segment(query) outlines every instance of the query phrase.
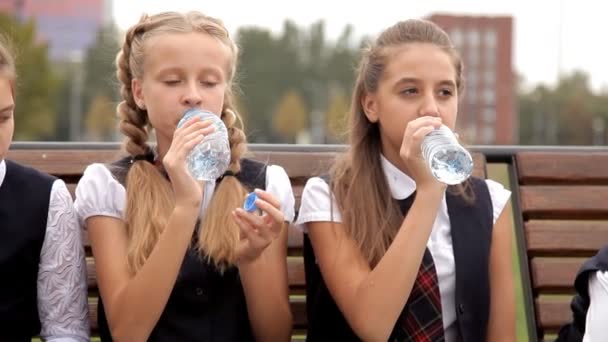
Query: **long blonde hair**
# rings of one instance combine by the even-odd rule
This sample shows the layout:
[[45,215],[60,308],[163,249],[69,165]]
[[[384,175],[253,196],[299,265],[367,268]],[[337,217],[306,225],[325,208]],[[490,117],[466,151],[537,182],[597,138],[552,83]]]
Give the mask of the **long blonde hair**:
[[442,49],[452,58],[456,72],[456,82],[459,93],[462,88],[462,63],[450,41],[448,35],[435,24],[428,21],[413,19],[399,22],[385,30],[363,53],[359,66],[349,114],[349,150],[338,159],[331,171],[332,189],[339,207],[347,234],[354,239],[364,256],[373,267],[385,253],[397,232],[403,217],[397,202],[393,199],[382,168],[378,167],[381,163],[381,148],[380,131],[377,123],[370,122],[365,115],[360,101],[364,95],[376,91],[382,75],[391,55],[391,49],[410,43],[431,43]]
[[[242,121],[235,109],[232,90],[238,55],[238,49],[221,21],[198,12],[179,13],[166,12],[150,16],[145,15],[127,31],[124,43],[116,58],[117,76],[121,84],[121,94],[123,101],[118,105],[117,110],[120,121],[120,130],[126,137],[123,147],[129,155],[134,156],[152,153],[152,149],[148,143],[149,134],[151,130],[147,111],[136,106],[131,87],[132,78],[142,78],[146,39],[160,34],[200,32],[216,38],[230,50],[230,65],[227,74],[228,85],[225,94],[221,117],[228,130],[231,155],[229,170],[236,174],[241,170],[240,159],[246,151],[246,138],[242,128]],[[136,159],[126,175],[127,203],[125,217],[129,239],[128,246],[128,266],[134,274],[146,261],[166,225],[174,205],[173,193],[169,182],[151,162]],[[198,247],[199,251],[221,269],[234,264],[236,260],[236,249],[239,238],[239,228],[230,215],[231,210],[239,206],[246,193],[245,187],[234,177],[225,177],[218,185],[199,230]]]

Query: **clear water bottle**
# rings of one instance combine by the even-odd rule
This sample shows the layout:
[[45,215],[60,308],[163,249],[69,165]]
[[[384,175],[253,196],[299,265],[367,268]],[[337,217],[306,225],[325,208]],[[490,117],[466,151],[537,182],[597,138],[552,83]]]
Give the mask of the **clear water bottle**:
[[421,145],[423,158],[425,159],[432,174],[439,181],[449,185],[459,184],[469,178],[473,169],[473,160],[471,154],[463,147],[459,143],[454,133],[447,127],[447,126],[443,125],[428,134],[424,139]]
[[196,180],[209,181],[214,181],[224,174],[228,167],[230,162],[230,150],[227,129],[220,117],[214,113],[195,108],[191,108],[186,111],[178,124],[178,128],[182,126],[190,119],[194,117],[199,117],[201,121],[211,120],[215,130],[211,133],[205,136],[203,140],[196,146],[192,150],[188,155],[186,161],[188,170]]

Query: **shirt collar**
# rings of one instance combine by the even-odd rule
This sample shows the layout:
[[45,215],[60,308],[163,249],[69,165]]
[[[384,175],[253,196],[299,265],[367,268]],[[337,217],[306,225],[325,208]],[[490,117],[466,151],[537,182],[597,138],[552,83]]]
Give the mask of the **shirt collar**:
[[391,192],[393,198],[399,200],[405,199],[414,193],[416,189],[416,184],[414,180],[395,166],[387,159],[381,154],[381,164]]
[[0,160],[0,186],[2,185],[6,174],[6,164],[4,160]]

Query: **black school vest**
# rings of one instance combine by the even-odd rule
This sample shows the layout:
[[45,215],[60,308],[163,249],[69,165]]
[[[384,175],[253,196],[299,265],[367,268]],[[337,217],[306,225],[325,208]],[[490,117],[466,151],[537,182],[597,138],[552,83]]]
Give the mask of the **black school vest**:
[[590,299],[588,291],[588,279],[590,274],[599,271],[603,272],[608,271],[608,246],[605,246],[593,257],[586,261],[581,267],[575,279],[574,285],[576,293],[571,302],[571,309],[573,314],[573,318],[572,322],[565,325],[560,329],[557,342],[578,342],[582,341],[585,333],[587,312],[590,305]]
[[[460,196],[451,191],[446,191],[446,199],[451,228],[451,232],[455,263],[456,282],[455,301],[460,340],[468,342],[485,341],[488,321],[490,301],[489,276],[489,265],[490,249],[493,226],[493,207],[487,184],[483,179],[471,178],[470,183],[477,199],[474,204],[469,204]],[[314,251],[307,235],[304,236],[304,252],[307,292],[307,313],[308,323],[307,342],[323,341],[361,341],[350,327],[335,303],[324,282],[318,266],[315,261]]]
[[30,341],[32,336],[39,334],[41,328],[37,308],[37,282],[41,250],[45,237],[51,189],[56,178],[5,159],[6,167],[6,175],[0,187],[0,273],[2,277],[0,284],[0,341]]
[[[234,267],[228,269],[222,274],[211,264],[205,262],[193,248],[189,248],[185,256],[177,279],[167,304],[148,340],[161,342],[176,341],[253,341],[252,332],[248,316],[245,298],[239,276],[238,269]],[[265,189],[266,181],[266,165],[247,159],[242,159],[241,164],[241,171],[236,177],[250,190],[256,188]],[[112,341],[102,304],[100,299],[98,319],[102,341]],[[129,168],[129,159],[124,159],[116,163],[123,171]],[[118,180],[124,184],[120,172],[116,172]]]

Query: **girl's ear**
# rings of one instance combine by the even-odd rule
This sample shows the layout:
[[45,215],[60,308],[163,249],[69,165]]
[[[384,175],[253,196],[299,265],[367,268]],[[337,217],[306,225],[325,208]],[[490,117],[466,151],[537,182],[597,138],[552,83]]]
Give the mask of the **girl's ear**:
[[131,82],[131,87],[133,96],[136,104],[140,109],[145,110],[146,108],[143,91],[142,85],[140,80],[136,78],[133,78]]
[[368,93],[362,95],[361,101],[361,105],[366,116],[370,122],[374,123],[378,122],[379,116],[378,118],[377,107],[377,102],[376,98],[374,94],[366,94]]

